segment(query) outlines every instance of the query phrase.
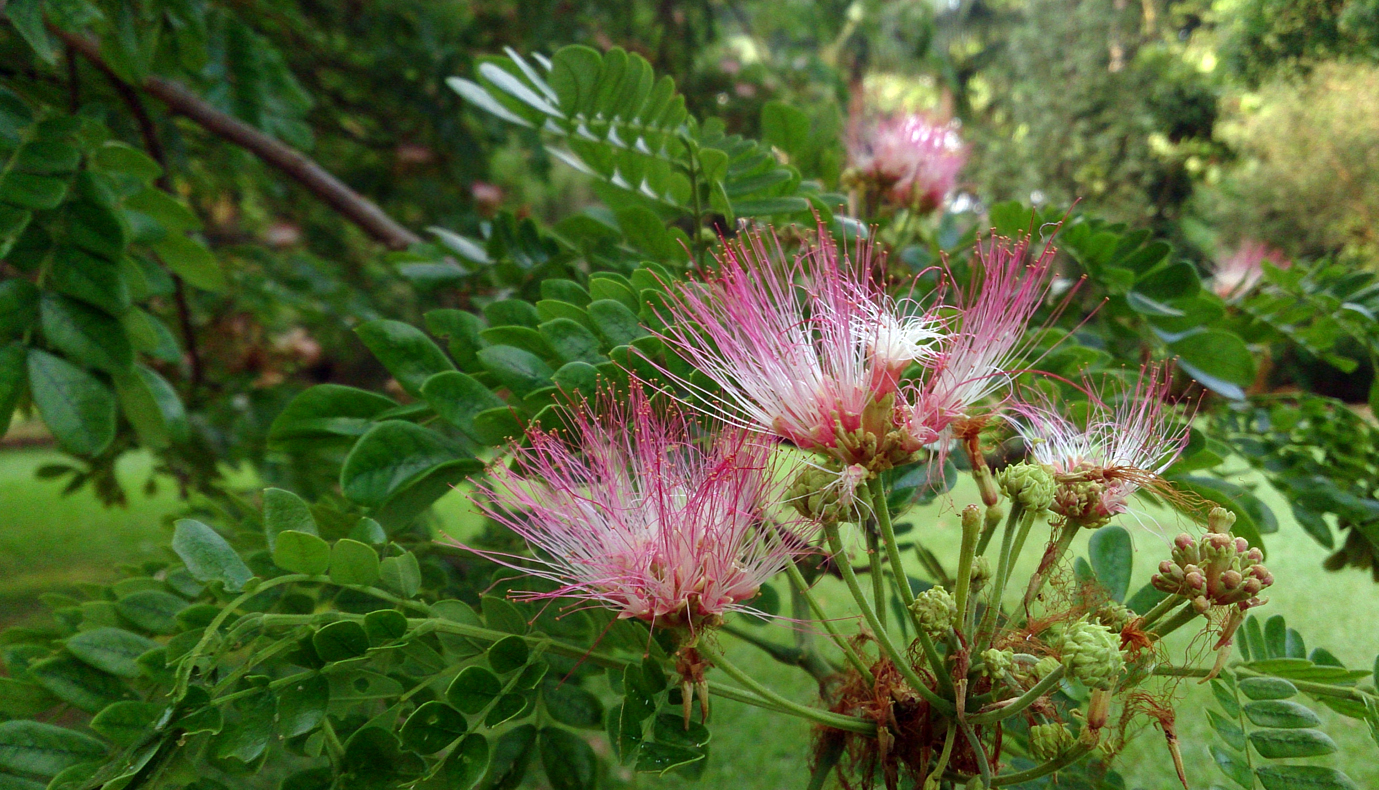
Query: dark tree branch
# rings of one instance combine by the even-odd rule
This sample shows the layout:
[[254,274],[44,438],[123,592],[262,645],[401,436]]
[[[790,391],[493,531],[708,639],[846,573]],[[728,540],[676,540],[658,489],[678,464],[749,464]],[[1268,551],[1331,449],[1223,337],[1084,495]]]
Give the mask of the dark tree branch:
[[[163,102],[171,112],[187,118],[213,134],[245,149],[297,182],[389,249],[403,249],[421,241],[420,237],[388,216],[374,203],[353,190],[306,155],[257,129],[217,109],[177,82],[153,75],[137,88]],[[78,34],[71,33],[49,24],[49,30],[116,81],[123,82],[102,58],[98,43]]]

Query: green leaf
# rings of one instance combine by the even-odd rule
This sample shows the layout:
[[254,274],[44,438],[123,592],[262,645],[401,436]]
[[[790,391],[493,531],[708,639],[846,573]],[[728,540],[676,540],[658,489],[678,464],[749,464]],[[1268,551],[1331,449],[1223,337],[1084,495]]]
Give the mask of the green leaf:
[[423,477],[444,468],[470,472],[478,471],[483,466],[441,434],[408,422],[392,420],[377,424],[357,442],[345,460],[340,476],[342,492],[352,501],[368,506],[381,506],[391,496]]
[[19,338],[32,327],[39,314],[39,290],[29,280],[14,278],[0,282],[0,341]]
[[265,531],[270,550],[275,548],[278,534],[289,530],[314,536],[319,535],[318,527],[307,503],[294,493],[281,489],[272,487],[264,489],[263,495]]
[[399,732],[400,738],[405,745],[419,753],[427,755],[436,753],[467,733],[467,723],[463,715],[457,710],[444,702],[434,700],[425,703],[418,707],[407,720]]
[[599,729],[603,724],[604,706],[597,696],[572,682],[548,679],[541,684],[541,696],[547,712],[553,720],[559,723],[578,728]]
[[416,595],[420,588],[422,580],[420,568],[415,555],[407,551],[404,555],[384,558],[380,564],[380,579],[385,586],[405,597],[410,598]]
[[484,725],[490,729],[495,728],[522,715],[530,710],[527,696],[520,693],[506,693],[500,696],[489,710],[484,720]]
[[1244,731],[1239,724],[1212,709],[1206,710],[1209,723],[1213,729],[1229,746],[1238,751],[1243,751],[1246,747],[1246,737]]
[[271,443],[283,444],[343,436],[354,437],[361,436],[373,426],[373,417],[397,406],[396,402],[384,396],[356,388],[324,383],[311,388],[294,398],[274,420],[269,430],[268,438]]
[[486,625],[491,629],[519,635],[527,633],[528,627],[527,618],[510,602],[500,597],[491,595],[483,597],[481,604],[482,615]]
[[1249,765],[1244,757],[1235,754],[1212,744],[1210,751],[1214,760],[1223,773],[1238,785],[1247,790],[1254,790],[1254,784]]
[[551,377],[554,372],[545,362],[535,355],[512,346],[489,346],[478,351],[478,359],[498,380],[500,384],[510,389],[520,397],[538,389],[551,385]]
[[1273,615],[1265,622],[1264,634],[1266,650],[1269,658],[1279,658],[1286,657],[1287,652],[1286,641],[1286,624],[1284,618],[1279,615]]
[[1343,773],[1334,769],[1320,766],[1300,765],[1270,765],[1257,768],[1256,773],[1265,790],[1358,790],[1357,786]]
[[44,21],[44,0],[10,0],[3,13],[36,55],[50,66],[56,65],[59,48],[57,44],[49,34]]
[[41,686],[27,681],[0,676],[0,715],[9,718],[23,718],[36,717],[59,703],[58,699]]
[[153,158],[133,146],[117,141],[108,141],[94,151],[92,159],[93,166],[99,171],[127,175],[144,184],[150,183],[162,175],[163,169]]
[[1218,703],[1230,718],[1237,719],[1241,713],[1239,704],[1230,688],[1222,681],[1214,678],[1211,682],[1212,693]]
[[0,768],[21,773],[47,777],[54,776],[65,769],[84,762],[104,759],[107,747],[98,740],[72,730],[48,724],[31,721],[0,721]]
[[1240,692],[1252,700],[1271,700],[1286,699],[1296,695],[1298,691],[1294,684],[1284,678],[1258,677],[1240,679],[1237,684]]
[[140,655],[159,646],[156,642],[129,631],[117,628],[103,627],[81,632],[67,639],[65,645],[67,650],[88,665],[121,677],[132,678],[139,677],[141,672],[136,660]]
[[458,371],[447,371],[430,376],[422,385],[422,396],[441,418],[471,435],[475,435],[474,419],[476,415],[485,410],[504,407],[505,403],[488,388],[469,375]]
[[131,372],[115,376],[116,393],[124,413],[136,430],[142,443],[149,448],[163,448],[174,442],[183,443],[188,439],[190,430],[185,408],[173,387],[158,373],[143,365],[137,363]]
[[171,233],[151,245],[161,260],[171,271],[184,279],[189,285],[202,290],[217,292],[226,290],[228,282],[217,258],[205,244],[188,236],[178,233]]
[[12,170],[0,177],[0,201],[23,209],[40,210],[51,210],[60,205],[67,194],[68,182],[64,179],[18,172]]
[[487,738],[483,734],[473,733],[465,736],[448,755],[445,760],[443,770],[446,790],[471,790],[485,776],[489,763],[489,747]]
[[41,323],[44,335],[49,342],[73,360],[112,374],[128,370],[133,360],[132,348],[120,322],[106,313],[65,297],[53,294],[44,294],[41,307]]
[[498,677],[488,669],[477,665],[470,665],[459,672],[446,690],[446,699],[454,707],[467,714],[478,714],[502,694],[503,686]]
[[181,233],[201,230],[202,223],[196,213],[176,198],[160,189],[149,187],[126,198],[122,207],[127,211],[139,212],[157,223],[165,233]]
[[147,589],[133,592],[120,598],[115,605],[119,615],[138,627],[156,634],[172,634],[182,629],[176,619],[177,614],[188,607],[187,600],[162,590]]
[[117,259],[125,250],[129,242],[130,229],[124,217],[113,209],[86,201],[70,203],[67,209],[67,241],[77,247],[111,260]]
[[542,727],[539,734],[540,751],[543,767],[552,790],[591,790],[596,784],[598,761],[592,748],[582,737],[563,729],[552,727]]
[[98,455],[108,447],[115,435],[116,401],[110,389],[89,373],[56,356],[33,348],[27,355],[29,382],[34,401],[46,425],[63,448],[77,455],[90,456]]
[[588,313],[595,326],[596,330],[608,346],[613,347],[630,344],[636,339],[650,334],[641,324],[636,315],[619,301],[605,299],[592,302],[588,308]]
[[403,637],[407,632],[408,625],[406,616],[395,610],[383,609],[371,612],[365,615],[364,622],[364,629],[367,635],[371,646],[380,646],[397,640]]
[[807,114],[791,105],[781,101],[771,100],[763,105],[761,111],[761,132],[763,141],[780,149],[793,158],[798,157],[805,152],[809,144],[811,123]]
[[408,393],[416,397],[422,396],[422,386],[427,379],[437,373],[455,369],[450,360],[436,344],[418,329],[403,322],[381,319],[364,323],[355,328],[355,332],[369,349]]
[[315,675],[277,690],[277,725],[280,733],[285,739],[305,734],[315,729],[324,718],[330,699],[330,684],[323,675]]
[[340,787],[353,788],[375,788],[380,789],[402,787],[426,768],[424,762],[413,753],[401,751],[401,741],[389,730],[376,726],[366,726],[356,731],[346,744],[345,756],[342,761],[343,773],[339,781]]
[[193,577],[200,582],[220,581],[229,592],[240,592],[253,575],[249,568],[228,543],[210,527],[198,521],[190,519],[181,519],[176,522],[172,544],[173,550],[182,560]]
[[1256,368],[1254,356],[1239,336],[1226,330],[1209,329],[1193,333],[1169,343],[1170,350],[1179,356],[1185,370],[1199,380],[1203,385],[1216,390],[1227,397],[1237,397],[1234,390],[1223,391],[1216,383],[1223,381],[1243,388],[1254,382]]
[[238,720],[223,729],[213,740],[214,755],[223,759],[233,759],[248,765],[259,759],[267,749],[272,739],[273,721],[276,710],[274,695],[265,690],[239,701],[234,705],[240,714]]
[[636,769],[639,772],[649,772],[664,775],[672,770],[692,765],[705,759],[706,755],[703,750],[656,742],[643,742],[638,749]]
[[505,406],[486,410],[474,416],[475,436],[486,445],[497,446],[522,435],[524,427],[512,407]]
[[312,644],[318,656],[325,662],[336,662],[363,655],[370,649],[369,639],[364,629],[359,623],[351,621],[340,621],[325,625],[312,636]]
[[1323,732],[1315,729],[1290,729],[1286,730],[1269,729],[1252,731],[1249,735],[1250,742],[1258,753],[1265,758],[1276,759],[1319,756],[1334,753],[1339,749],[1334,741]]
[[130,308],[132,298],[129,286],[116,262],[93,256],[72,247],[60,247],[53,252],[50,273],[44,286],[98,308],[113,316],[121,315]]
[[26,347],[18,342],[13,342],[0,347],[0,437],[7,432],[21,394],[28,384],[25,364],[27,353]]
[[165,709],[164,705],[135,701],[120,701],[103,708],[88,724],[93,731],[118,745],[126,746],[138,742],[153,726]]
[[324,574],[329,566],[331,551],[329,544],[317,535],[294,530],[285,530],[278,534],[272,553],[274,563],[279,567],[290,572],[315,576]]
[[1089,546],[1090,563],[1097,578],[1113,600],[1123,601],[1129,585],[1133,566],[1133,548],[1130,535],[1124,528],[1113,525],[1096,530],[1090,539]]
[[27,670],[29,679],[37,683],[57,697],[79,709],[94,713],[108,704],[131,696],[129,689],[114,676],[93,669],[88,665],[70,656],[61,655],[30,665]]
[[330,566],[330,578],[334,584],[369,586],[378,581],[380,573],[380,564],[378,554],[372,547],[361,542],[346,538],[337,541],[331,549]]
[[495,642],[487,651],[487,658],[490,666],[497,674],[502,675],[516,670],[526,665],[529,658],[529,652],[525,638],[513,635]]
[[582,362],[594,365],[604,361],[599,340],[591,331],[582,324],[569,318],[556,318],[541,324],[540,331],[560,359],[567,363],[572,362]]
[[1246,703],[1243,707],[1246,717],[1257,726],[1280,729],[1296,729],[1320,726],[1320,720],[1312,710],[1298,703],[1287,700],[1260,700]]
[[540,293],[543,299],[560,301],[580,307],[586,306],[593,300],[587,290],[574,281],[563,279],[545,279],[540,284]]

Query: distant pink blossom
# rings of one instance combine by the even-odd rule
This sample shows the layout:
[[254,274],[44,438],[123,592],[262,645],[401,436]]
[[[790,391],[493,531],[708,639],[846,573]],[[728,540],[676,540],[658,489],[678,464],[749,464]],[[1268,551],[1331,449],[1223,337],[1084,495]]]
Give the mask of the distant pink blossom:
[[951,424],[971,415],[972,410],[994,394],[1007,388],[1013,375],[1023,369],[1039,335],[1026,332],[1030,320],[1048,298],[1052,284],[1052,262],[1056,249],[1048,244],[1034,260],[1029,260],[1029,239],[1012,242],[997,236],[976,244],[973,276],[969,286],[958,295],[956,329],[932,364],[927,378],[910,386],[907,395],[912,407],[909,433],[936,441]]
[[656,408],[636,382],[628,395],[601,394],[596,415],[587,405],[565,409],[567,431],[529,430],[528,445],[513,447],[515,471],[496,463],[482,489],[487,496],[486,513],[527,540],[536,553],[532,559],[475,550],[483,556],[561,585],[550,593],[530,593],[530,598],[581,598],[617,611],[621,618],[636,618],[667,626],[711,624],[728,611],[745,610],[764,582],[784,569],[797,549],[785,546],[763,522],[764,509],[781,498],[769,460],[774,449],[769,439],[735,429],[720,430],[684,416],[677,410]]
[[1215,293],[1222,298],[1229,298],[1243,295],[1253,289],[1264,274],[1263,265],[1266,261],[1281,269],[1288,269],[1292,262],[1281,252],[1261,242],[1246,239],[1232,252],[1219,260],[1216,264],[1212,280],[1212,286]]
[[664,340],[721,390],[705,399],[709,408],[731,424],[781,437],[802,448],[830,454],[850,464],[870,460],[855,456],[847,438],[860,433],[883,437],[895,430],[894,398],[899,389],[901,372],[912,362],[932,359],[942,336],[940,320],[911,302],[893,300],[870,280],[871,250],[860,245],[852,257],[842,255],[823,231],[816,246],[788,259],[777,242],[753,234],[726,246],[717,275],[706,282],[685,285],[672,294]]
[[1190,419],[1180,421],[1175,414],[1175,403],[1171,400],[1172,366],[1168,364],[1144,367],[1132,391],[1123,386],[1103,387],[1099,393],[1088,383],[1090,396],[1085,417],[1077,422],[1066,417],[1066,404],[1056,404],[1045,397],[1036,403],[1017,403],[1012,406],[1017,416],[1011,421],[1035,461],[1047,467],[1061,481],[1088,481],[1102,484],[1099,500],[1088,515],[1104,519],[1124,511],[1127,498],[1142,486],[1153,483],[1180,455],[1190,439]]
[[850,125],[848,146],[850,166],[885,187],[895,203],[929,212],[939,206],[955,184],[957,175],[965,164],[968,154],[955,123],[941,121],[925,112],[856,120]]

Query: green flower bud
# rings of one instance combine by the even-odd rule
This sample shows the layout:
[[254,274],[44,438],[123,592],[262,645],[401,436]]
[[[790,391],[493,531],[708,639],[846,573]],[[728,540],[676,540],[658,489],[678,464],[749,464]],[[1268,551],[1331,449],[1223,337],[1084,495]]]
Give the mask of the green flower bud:
[[1040,761],[1048,761],[1054,759],[1073,747],[1075,743],[1075,738],[1071,731],[1062,723],[1037,724],[1030,728],[1030,747],[1032,755]]
[[910,608],[919,624],[931,637],[937,637],[948,632],[957,620],[957,608],[954,600],[947,590],[937,585],[918,594]]
[[1049,655],[1039,659],[1032,669],[1031,672],[1036,681],[1041,680],[1059,667],[1062,663],[1056,658]]
[[859,523],[862,519],[859,499],[856,492],[866,479],[867,473],[862,467],[852,466],[841,469],[806,467],[798,475],[787,491],[787,501],[804,517],[825,524],[832,524],[840,522]]
[[1208,514],[1207,522],[1209,531],[1216,533],[1229,533],[1236,520],[1236,515],[1232,512],[1221,507],[1217,506],[1212,508]]
[[1046,510],[1053,504],[1057,486],[1052,476],[1046,468],[1035,464],[1019,463],[1007,467],[998,474],[999,483],[1009,499],[1019,503],[1026,509],[1037,513]]
[[1093,480],[1066,481],[1058,486],[1054,499],[1053,510],[1064,517],[1069,524],[1096,530],[1110,522],[1111,515],[1103,504],[1103,499],[1106,494],[1106,487],[1102,482]]
[[1111,689],[1124,668],[1124,660],[1121,654],[1119,638],[1104,626],[1084,619],[1070,625],[1065,633],[1062,646],[1062,663],[1069,676],[1080,681],[1089,688],[1107,690]]
[[1014,653],[1009,650],[1000,650],[993,648],[982,652],[982,658],[985,664],[985,673],[992,678],[998,678],[1014,667]]
[[1093,613],[1091,618],[1117,633],[1121,632],[1135,615],[1124,605],[1114,601],[1107,601]]
[[988,558],[984,556],[978,556],[974,558],[971,573],[971,587],[974,592],[981,588],[993,575],[990,562]]

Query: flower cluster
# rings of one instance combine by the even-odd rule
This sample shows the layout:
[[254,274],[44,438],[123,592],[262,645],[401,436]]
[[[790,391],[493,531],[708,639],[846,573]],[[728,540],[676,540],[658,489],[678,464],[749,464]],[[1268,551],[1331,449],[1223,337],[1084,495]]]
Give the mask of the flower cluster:
[[1237,248],[1216,262],[1212,279],[1212,287],[1215,293],[1224,299],[1238,298],[1251,291],[1264,275],[1263,265],[1267,262],[1282,270],[1291,267],[1291,261],[1281,252],[1257,241],[1246,239]]
[[1233,606],[1242,611],[1261,605],[1268,601],[1257,596],[1273,583],[1273,576],[1262,563],[1263,555],[1259,548],[1250,547],[1246,539],[1211,531],[1199,540],[1182,533],[1174,541],[1172,559],[1161,562],[1157,573],[1151,579],[1152,586],[1161,591],[1190,598],[1198,613],[1205,613],[1215,606]]
[[883,190],[895,204],[927,213],[938,207],[954,186],[958,173],[966,163],[968,152],[960,137],[955,123],[941,121],[925,112],[871,118],[857,117],[850,126],[848,143],[849,165],[857,176],[870,180]]
[[1175,461],[1187,444],[1190,434],[1189,422],[1175,423],[1170,395],[1171,367],[1150,366],[1143,369],[1133,390],[1119,393],[1115,403],[1106,403],[1107,392],[1091,394],[1085,419],[1074,423],[1049,400],[1019,403],[1013,407],[1018,416],[1011,422],[1028,447],[1032,459],[1051,471],[1059,485],[1051,508],[1071,523],[1092,527],[1101,526],[1111,517],[1125,511],[1128,497],[1144,485],[1157,483],[1157,476]]
[[731,424],[777,436],[803,449],[817,452],[841,464],[876,471],[909,461],[916,450],[952,436],[950,429],[1008,385],[1010,372],[1019,368],[1032,345],[1024,328],[1048,296],[1052,248],[1028,262],[1028,242],[1010,243],[996,238],[979,247],[972,287],[958,296],[955,307],[891,299],[874,281],[871,249],[860,245],[852,256],[842,254],[822,232],[818,245],[789,260],[775,244],[753,235],[727,246],[717,276],[672,296],[664,340],[718,387],[717,397],[706,397],[709,409]]
[[532,430],[528,446],[514,448],[514,470],[500,464],[492,467],[486,490],[488,514],[527,540],[537,553],[533,560],[480,551],[491,559],[561,585],[552,592],[532,593],[531,598],[572,598],[593,601],[616,610],[621,617],[692,627],[716,622],[726,612],[744,609],[765,581],[780,572],[799,550],[763,524],[766,508],[781,498],[771,464],[772,442],[740,430],[712,430],[672,407],[658,408],[635,381],[624,399],[605,392],[595,416],[586,405],[565,409],[569,432]]

